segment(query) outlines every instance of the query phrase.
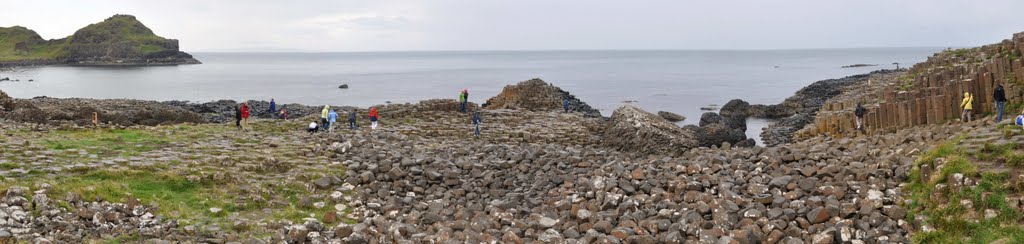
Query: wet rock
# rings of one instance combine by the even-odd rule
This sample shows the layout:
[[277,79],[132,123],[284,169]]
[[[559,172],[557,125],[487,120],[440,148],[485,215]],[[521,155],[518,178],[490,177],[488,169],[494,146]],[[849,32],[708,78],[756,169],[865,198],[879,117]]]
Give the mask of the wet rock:
[[671,122],[680,122],[685,120],[686,118],[683,116],[675,113],[664,111],[658,111],[657,114],[658,115],[663,118]]

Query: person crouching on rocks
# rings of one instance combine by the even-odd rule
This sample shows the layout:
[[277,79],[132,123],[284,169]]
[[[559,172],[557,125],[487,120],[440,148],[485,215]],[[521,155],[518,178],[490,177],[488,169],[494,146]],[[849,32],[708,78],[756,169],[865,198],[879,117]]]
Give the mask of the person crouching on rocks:
[[972,107],[973,99],[973,95],[968,92],[964,92],[964,97],[960,106],[963,110],[961,118],[961,121],[966,122],[970,122],[972,119],[972,115],[973,105]]
[[377,128],[378,124],[378,119],[379,119],[377,110],[375,107],[371,107],[369,111],[369,118],[371,122],[371,129],[374,130]]
[[863,119],[865,111],[865,110],[861,103],[859,101],[855,109],[854,113],[856,117],[856,129],[859,130],[863,130]]
[[241,108],[241,127],[243,131],[249,131],[248,120],[250,116],[250,111],[249,107],[247,103],[242,103]]
[[288,118],[288,112],[287,110],[283,105],[281,109],[280,108],[279,118],[283,120],[287,120]]
[[331,110],[329,113],[328,117],[329,119],[327,127],[328,127],[328,132],[333,132],[333,127],[335,126],[337,119],[338,115],[335,110]]
[[1024,110],[1022,110],[1019,116],[1016,117],[1014,122],[1015,122],[1016,125],[1021,126],[1022,126],[1022,129],[1024,129]]
[[316,122],[315,121],[310,123],[308,129],[307,127],[307,132],[311,134],[313,134],[317,132],[318,130],[318,126]]
[[477,137],[481,136],[480,135],[480,125],[482,122],[479,111],[474,111],[472,118],[472,123],[475,127],[474,134]]

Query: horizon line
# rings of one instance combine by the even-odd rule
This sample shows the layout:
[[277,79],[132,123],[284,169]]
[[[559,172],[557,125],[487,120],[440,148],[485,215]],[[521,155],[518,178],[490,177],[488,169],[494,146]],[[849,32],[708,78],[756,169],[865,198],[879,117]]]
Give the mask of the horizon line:
[[404,53],[419,52],[423,53],[430,52],[550,52],[554,51],[575,52],[606,51],[788,51],[811,50],[845,50],[868,49],[897,49],[920,48],[932,48],[943,49],[950,48],[955,49],[964,47],[919,46],[891,46],[889,47],[857,47],[793,48],[752,49],[672,49],[668,48],[664,49],[631,49],[627,48],[621,49],[474,49],[445,49],[431,50],[419,49],[395,50],[333,51],[311,50],[274,50],[270,48],[272,50],[261,51],[257,49],[251,50],[220,50],[214,49],[191,51],[187,52],[202,53],[312,53]]

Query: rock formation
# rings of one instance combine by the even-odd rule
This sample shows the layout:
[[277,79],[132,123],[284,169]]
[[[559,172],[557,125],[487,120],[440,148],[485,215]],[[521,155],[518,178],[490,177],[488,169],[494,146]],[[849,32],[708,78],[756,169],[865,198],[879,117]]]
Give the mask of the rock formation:
[[569,110],[572,112],[579,112],[590,117],[601,117],[600,112],[563,90],[540,79],[532,79],[513,85],[507,85],[498,95],[487,100],[483,105],[484,108],[491,109],[519,109],[533,111],[563,111],[563,98],[568,98],[569,102]]
[[604,135],[604,145],[623,151],[638,152],[646,154],[658,153],[663,154],[675,154],[696,146],[696,141],[692,132],[684,130],[672,123],[654,114],[644,111],[636,106],[627,104],[615,110],[612,115]]
[[685,120],[686,118],[683,116],[675,113],[664,111],[660,111],[656,113],[661,117],[671,122],[680,122]]
[[994,112],[993,89],[1000,84],[1004,86],[1007,99],[1007,114],[1013,114],[1020,111],[1008,111],[1024,99],[1024,46],[1024,32],[1014,34],[1011,39],[980,47],[945,51],[934,55],[924,62],[916,64],[904,73],[895,77],[881,77],[873,78],[871,83],[863,82],[863,89],[853,92],[851,96],[831,100],[827,102],[813,119],[813,124],[800,131],[798,137],[805,138],[823,134],[834,136],[844,136],[857,133],[855,130],[853,110],[858,102],[865,102],[865,132],[870,134],[890,132],[909,127],[928,124],[939,124],[960,118],[961,109],[959,107],[964,91],[974,94],[974,115]]
[[201,63],[187,53],[179,51],[178,40],[164,38],[156,35],[132,15],[115,15],[101,22],[90,25],[78,30],[71,36],[61,39],[45,40],[32,30],[18,26],[0,29],[0,65],[62,64],[81,65],[157,65],[196,64]]

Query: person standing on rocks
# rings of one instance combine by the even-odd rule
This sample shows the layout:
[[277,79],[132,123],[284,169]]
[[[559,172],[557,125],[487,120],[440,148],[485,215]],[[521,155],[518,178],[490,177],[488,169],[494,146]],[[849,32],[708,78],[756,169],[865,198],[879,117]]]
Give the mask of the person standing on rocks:
[[475,111],[472,117],[472,124],[473,124],[475,128],[474,135],[477,137],[481,136],[480,135],[480,125],[482,122],[479,111]]
[[965,122],[969,122],[972,120],[973,100],[973,95],[968,92],[964,92],[964,97],[960,106],[963,110],[961,117],[961,121]]
[[329,119],[327,127],[328,127],[328,132],[333,132],[333,127],[335,126],[337,119],[338,115],[335,110],[331,110],[329,113],[328,117]]
[[464,88],[464,90],[460,92],[459,99],[459,105],[460,103],[459,112],[465,113],[466,111],[466,102],[468,98],[468,94],[466,90]]
[[325,105],[321,112],[321,130],[327,130],[326,126],[328,122],[329,111],[329,105]]
[[275,114],[277,110],[276,107],[276,103],[274,99],[273,98],[270,100],[270,104],[267,112],[269,113],[267,114],[273,115]]
[[241,108],[241,104],[239,104],[239,105],[235,107],[235,114],[236,124],[236,128],[240,130],[242,129],[241,122],[242,117]]
[[247,103],[242,103],[241,108],[241,127],[243,131],[249,131],[248,120],[250,116],[250,109]]
[[568,97],[563,97],[563,108],[566,114],[567,113],[569,112],[569,101]]
[[349,117],[348,119],[350,130],[355,130],[357,127],[356,121],[357,119],[357,113],[354,109],[349,113]]
[[998,84],[994,91],[993,97],[996,104],[997,114],[996,121],[997,123],[1002,121],[1003,117],[1006,100],[1005,91],[1002,85]]
[[378,113],[376,108],[375,107],[371,107],[369,111],[369,118],[371,122],[371,129],[374,130],[377,128],[378,124]]
[[855,109],[856,123],[856,129],[859,130],[863,130],[863,117],[865,112],[864,108],[860,102],[859,101]]

